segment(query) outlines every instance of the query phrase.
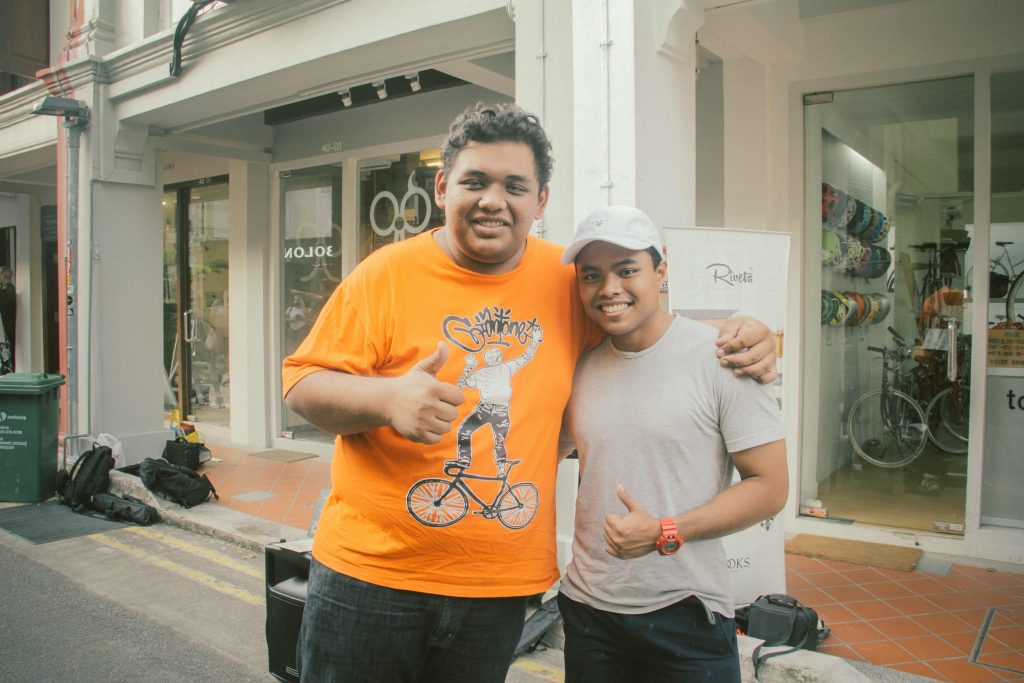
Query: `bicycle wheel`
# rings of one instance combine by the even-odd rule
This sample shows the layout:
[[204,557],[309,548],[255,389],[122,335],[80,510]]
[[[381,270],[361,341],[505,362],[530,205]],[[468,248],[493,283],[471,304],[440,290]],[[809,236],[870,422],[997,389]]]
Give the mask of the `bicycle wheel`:
[[1007,293],[1006,302],[1006,319],[1008,324],[1011,323],[1023,322],[1016,316],[1024,314],[1024,270],[1013,280]]
[[847,422],[849,439],[854,450],[860,457],[874,465],[883,468],[896,468],[906,466],[920,455],[927,441],[927,423],[920,407],[910,396],[898,391],[877,389],[861,396],[851,407]]
[[533,518],[539,504],[539,494],[537,488],[531,483],[520,483],[512,486],[501,496],[497,503],[497,510],[498,518],[503,525],[511,529],[518,529],[527,525]]
[[928,426],[928,439],[936,446],[946,452],[957,454],[967,453],[969,424],[969,398],[964,390],[953,391],[953,387],[948,387],[934,396],[928,405],[926,413]]
[[469,507],[468,499],[465,493],[454,485],[450,480],[435,478],[420,480],[410,490],[407,496],[407,508],[411,514],[424,524],[435,527],[443,527],[456,523],[466,515]]

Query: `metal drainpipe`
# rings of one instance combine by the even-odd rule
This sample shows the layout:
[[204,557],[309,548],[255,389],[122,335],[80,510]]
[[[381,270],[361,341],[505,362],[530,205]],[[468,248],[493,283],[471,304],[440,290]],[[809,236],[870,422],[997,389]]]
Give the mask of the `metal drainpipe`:
[[64,444],[64,460],[66,465],[71,441],[87,435],[78,433],[78,365],[76,357],[77,347],[77,315],[75,311],[77,291],[77,250],[78,217],[79,155],[81,131],[89,120],[72,119],[65,120],[64,127],[68,130],[67,146],[68,156],[66,185],[68,198],[66,249],[66,279],[67,361],[68,424]]

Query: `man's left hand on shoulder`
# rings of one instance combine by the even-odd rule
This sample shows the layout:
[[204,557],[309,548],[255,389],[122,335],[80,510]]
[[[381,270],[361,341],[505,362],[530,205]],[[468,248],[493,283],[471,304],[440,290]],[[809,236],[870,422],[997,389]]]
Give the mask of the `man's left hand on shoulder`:
[[723,367],[731,367],[736,376],[753,378],[760,384],[771,384],[776,378],[776,341],[775,334],[768,326],[758,319],[747,316],[736,316],[723,321],[718,325],[720,333],[716,343],[719,347],[717,353]]

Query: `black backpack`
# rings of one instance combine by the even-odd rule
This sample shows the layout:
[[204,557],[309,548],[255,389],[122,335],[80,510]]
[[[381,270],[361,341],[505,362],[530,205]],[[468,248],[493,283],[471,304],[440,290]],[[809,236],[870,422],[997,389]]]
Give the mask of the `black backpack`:
[[59,497],[59,502],[70,507],[76,512],[83,512],[89,509],[92,498],[95,494],[107,492],[110,486],[110,472],[115,464],[111,448],[94,443],[93,448],[82,453],[70,471],[61,469],[56,476],[55,487]]
[[206,475],[201,475],[187,467],[171,463],[164,459],[146,458],[140,465],[140,478],[147,489],[187,508],[192,507],[206,501],[211,496],[218,498],[214,487]]

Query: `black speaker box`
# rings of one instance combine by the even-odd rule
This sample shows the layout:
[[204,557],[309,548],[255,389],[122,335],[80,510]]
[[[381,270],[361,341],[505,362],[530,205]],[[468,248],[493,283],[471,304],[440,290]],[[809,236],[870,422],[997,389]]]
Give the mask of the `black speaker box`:
[[268,651],[269,673],[279,680],[298,683],[299,679],[296,654],[296,648],[307,592],[307,585],[311,556],[311,538],[301,541],[277,543],[265,547],[267,617],[266,622],[266,635]]

